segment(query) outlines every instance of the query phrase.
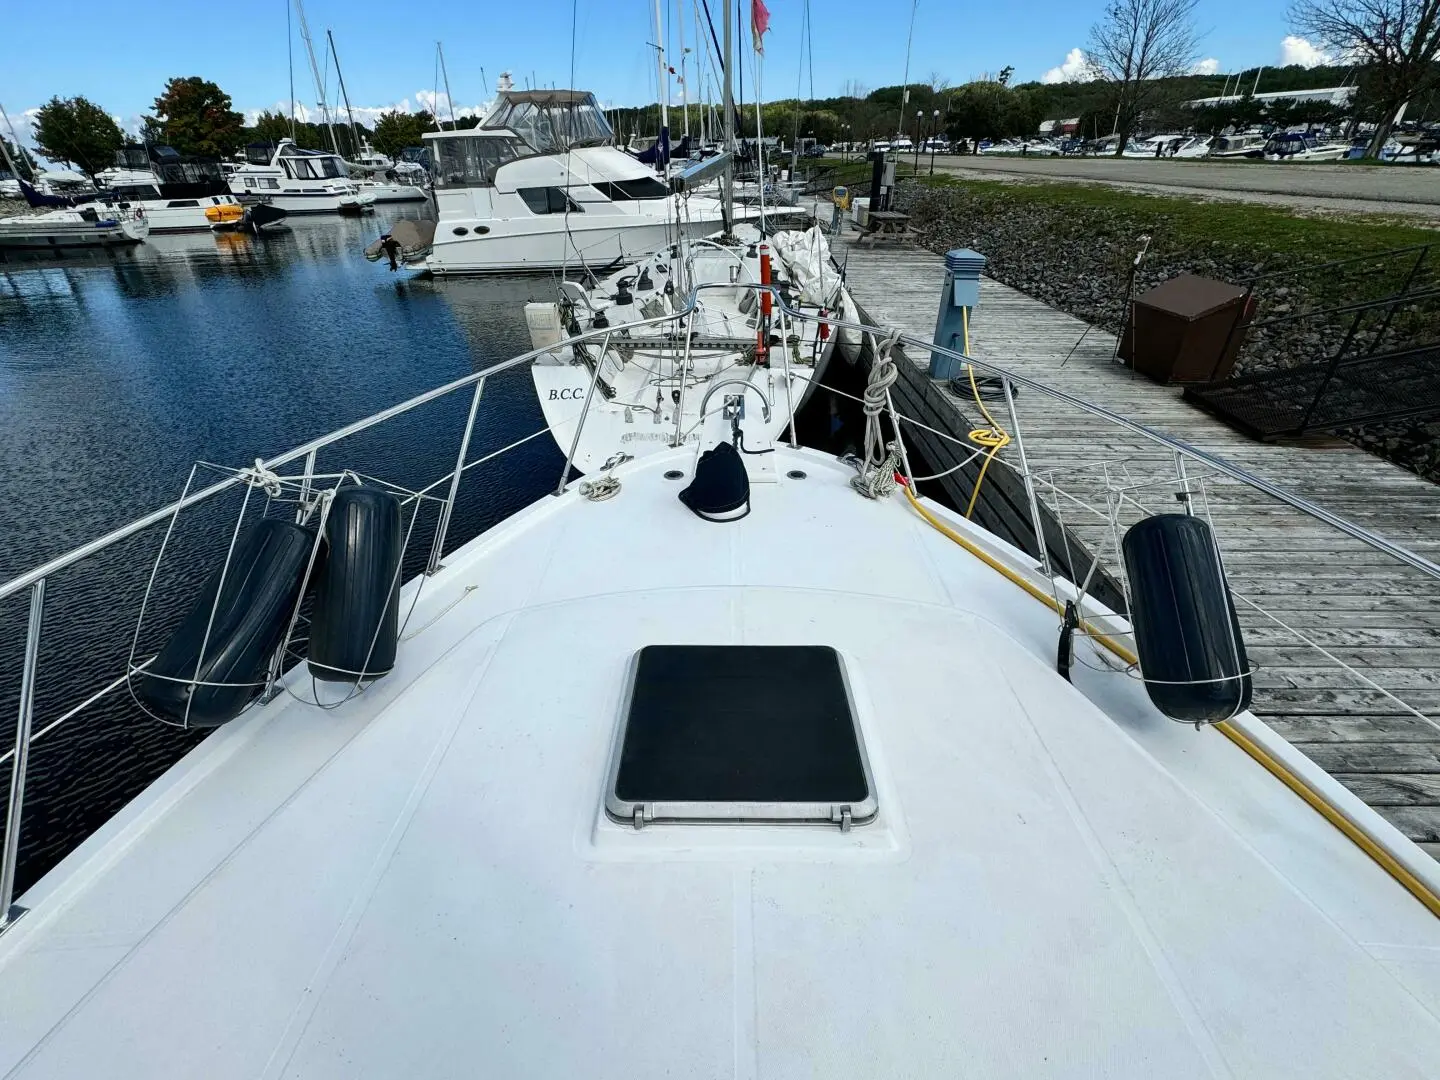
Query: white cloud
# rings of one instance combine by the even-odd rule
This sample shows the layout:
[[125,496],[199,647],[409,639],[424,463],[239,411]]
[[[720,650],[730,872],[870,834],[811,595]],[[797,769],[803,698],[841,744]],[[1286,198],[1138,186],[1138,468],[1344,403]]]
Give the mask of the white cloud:
[[1090,63],[1081,48],[1071,48],[1060,66],[1049,69],[1042,77],[1042,82],[1049,84],[1056,84],[1065,82],[1080,81],[1088,78],[1090,74]]
[[1220,64],[1217,58],[1206,58],[1197,62],[1191,69],[1191,73],[1197,75],[1212,75],[1218,73]]
[[1280,43],[1281,58],[1280,63],[1284,65],[1298,65],[1309,68],[1331,63],[1333,58],[1321,48],[1314,45],[1304,38],[1294,35],[1288,35]]
[[[333,123],[346,123],[352,113],[356,123],[372,128],[383,113],[392,111],[406,113],[429,111],[447,122],[450,116],[448,99],[444,92],[436,93],[431,90],[417,90],[413,96],[386,105],[370,106],[354,106],[347,112],[343,103],[329,103]],[[247,125],[253,125],[261,112],[268,111],[288,116],[290,108],[289,101],[282,100],[263,108],[253,108],[243,111]],[[305,103],[296,101],[295,112],[297,120],[305,123],[320,121],[319,107],[307,107]],[[457,118],[482,115],[489,111],[490,102],[473,105],[455,105],[454,113]]]

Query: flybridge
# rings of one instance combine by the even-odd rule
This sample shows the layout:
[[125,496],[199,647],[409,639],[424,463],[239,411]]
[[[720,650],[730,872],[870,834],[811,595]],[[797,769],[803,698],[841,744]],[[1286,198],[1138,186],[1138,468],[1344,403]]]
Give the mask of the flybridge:
[[[479,126],[479,132],[508,132],[517,136],[536,153],[545,154],[580,148],[613,145],[613,131],[592,92],[575,90],[528,91],[501,90],[492,109]],[[476,135],[476,130],[428,132],[424,137],[427,141],[443,140]]]

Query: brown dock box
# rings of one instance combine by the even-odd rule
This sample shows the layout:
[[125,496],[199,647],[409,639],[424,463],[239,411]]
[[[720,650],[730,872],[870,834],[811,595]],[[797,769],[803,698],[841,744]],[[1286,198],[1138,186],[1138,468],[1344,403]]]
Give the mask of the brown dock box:
[[1190,383],[1219,381],[1229,376],[1253,311],[1253,298],[1247,306],[1245,288],[1191,274],[1182,274],[1147,291],[1132,302],[1131,319],[1121,338],[1119,356],[1138,371],[1162,383]]

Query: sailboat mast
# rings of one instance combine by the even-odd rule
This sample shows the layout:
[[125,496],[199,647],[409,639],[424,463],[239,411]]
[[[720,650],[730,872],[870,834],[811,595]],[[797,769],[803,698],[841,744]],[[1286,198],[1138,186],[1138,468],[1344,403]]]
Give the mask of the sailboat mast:
[[[12,123],[4,109],[0,105],[0,117],[3,121],[10,134],[10,139],[14,144],[16,154],[23,159],[25,152],[21,145]],[[0,150],[4,156],[10,172],[18,179],[23,179],[22,174],[15,161],[11,156],[6,146],[6,139],[0,134]],[[30,174],[31,181],[35,179],[34,171],[28,168],[28,162],[26,171]]]
[[351,106],[343,79],[332,32],[327,27],[327,38],[332,56],[336,65],[338,84],[347,113],[352,146],[352,155],[358,155],[360,151],[360,144]]
[[457,125],[452,96],[443,54],[443,45],[437,40],[437,48],[441,72],[447,95],[447,104],[450,114],[450,120],[453,130],[457,130]]
[[[723,5],[724,36],[723,41],[723,68],[724,152],[734,153],[734,114],[732,90],[733,54],[733,21],[731,16],[733,0],[724,0]],[[725,233],[729,234],[733,217],[733,165],[722,173],[723,222]]]
[[699,5],[695,3],[692,7],[692,12],[695,22],[697,49],[696,65],[697,69],[697,82],[701,90],[701,98],[697,103],[700,109],[700,132],[702,146],[709,141],[709,130],[707,124],[707,117],[709,97],[709,87],[706,77],[706,59],[709,48],[703,36],[700,22]]
[[676,0],[676,18],[675,23],[678,36],[678,44],[680,55],[680,82],[683,116],[683,133],[686,137],[690,136],[688,102],[688,81],[686,77],[686,53],[684,31],[683,0]]
[[290,136],[293,141],[296,137],[296,108],[293,66],[293,39],[291,23],[291,6],[288,0],[285,5],[287,17],[287,64],[289,75],[289,96]]
[[662,136],[668,128],[668,108],[669,94],[668,73],[662,15],[662,0],[655,0],[655,25],[657,40],[657,50],[661,119]]
[[325,97],[324,83],[320,71],[304,11],[302,0],[293,0],[302,38],[305,44],[317,95],[317,103],[323,121],[330,135],[333,150],[338,154],[338,143],[336,143],[331,117]]

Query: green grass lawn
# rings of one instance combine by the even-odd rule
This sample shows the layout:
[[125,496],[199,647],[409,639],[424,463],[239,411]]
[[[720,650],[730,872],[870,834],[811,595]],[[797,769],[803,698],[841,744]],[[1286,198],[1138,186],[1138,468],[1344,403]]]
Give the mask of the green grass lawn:
[[937,174],[915,176],[914,181],[932,188],[954,190],[977,197],[1000,213],[1006,205],[1028,204],[1073,211],[1081,216],[1097,212],[1134,219],[1135,226],[1153,234],[1158,245],[1175,250],[1221,246],[1268,255],[1298,256],[1312,263],[1347,258],[1440,241],[1440,231],[1391,217],[1366,215],[1301,214],[1271,205],[1153,195],[1094,185],[1062,183],[1014,183],[972,180]]

